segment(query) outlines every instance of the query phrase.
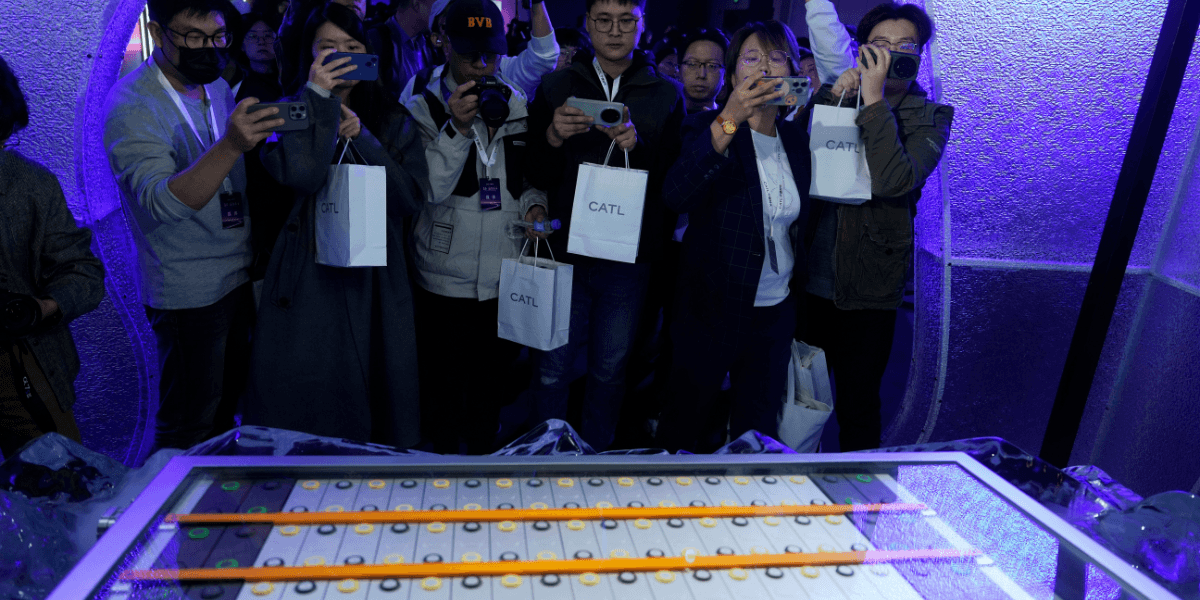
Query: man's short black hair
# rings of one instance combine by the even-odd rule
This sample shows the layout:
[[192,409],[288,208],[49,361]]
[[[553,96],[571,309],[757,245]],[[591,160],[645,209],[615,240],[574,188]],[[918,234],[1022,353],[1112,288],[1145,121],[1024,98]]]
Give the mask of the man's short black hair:
[[[646,4],[646,0],[615,0],[618,5],[627,6],[639,8],[645,11]],[[610,0],[586,0],[585,8],[585,12],[589,14],[595,5],[602,1],[612,1]]]
[[220,13],[226,21],[227,26],[231,26],[231,16],[228,12],[233,8],[227,0],[148,0],[149,19],[166,28],[177,15],[183,14],[203,17],[215,12]]
[[21,90],[16,76],[10,69],[6,61],[0,56],[0,142],[4,141],[28,125],[29,118],[28,107],[24,96]]
[[873,29],[882,22],[893,20],[906,20],[912,23],[917,30],[920,47],[924,47],[932,37],[934,33],[934,25],[925,11],[913,4],[901,4],[894,2],[887,2],[872,9],[863,17],[856,29],[855,37],[858,44],[862,46],[867,44]]
[[720,49],[722,57],[728,51],[729,43],[729,39],[720,29],[712,28],[699,28],[687,31],[684,35],[680,45],[681,53],[679,57],[681,62],[692,44],[702,41],[708,41],[717,45]]

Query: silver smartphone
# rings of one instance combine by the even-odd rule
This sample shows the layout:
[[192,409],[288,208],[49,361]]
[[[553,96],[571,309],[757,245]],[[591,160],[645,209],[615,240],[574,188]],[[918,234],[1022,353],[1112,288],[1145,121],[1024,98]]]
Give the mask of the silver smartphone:
[[571,97],[566,100],[566,105],[582,110],[586,116],[593,117],[593,125],[600,125],[610,127],[621,125],[624,121],[625,108],[622,103],[593,100]]

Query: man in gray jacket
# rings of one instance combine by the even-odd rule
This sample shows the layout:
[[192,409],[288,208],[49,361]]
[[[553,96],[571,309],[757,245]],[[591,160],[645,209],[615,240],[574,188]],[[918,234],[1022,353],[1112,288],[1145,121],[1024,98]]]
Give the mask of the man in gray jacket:
[[[503,393],[496,393],[504,370],[513,361],[521,348],[497,337],[498,292],[501,260],[518,256],[525,238],[515,239],[508,235],[515,222],[545,219],[545,193],[530,187],[524,178],[524,156],[527,130],[525,97],[509,84],[506,114],[481,116],[481,95],[476,87],[479,78],[496,74],[497,58],[506,51],[502,15],[490,0],[456,0],[448,8],[447,30],[452,50],[447,69],[427,82],[408,104],[421,129],[430,175],[431,193],[415,224],[416,310],[422,405],[422,431],[438,453],[458,453],[460,434],[470,454],[491,452],[498,426],[498,413]],[[464,368],[482,374],[477,377],[463,377]]]

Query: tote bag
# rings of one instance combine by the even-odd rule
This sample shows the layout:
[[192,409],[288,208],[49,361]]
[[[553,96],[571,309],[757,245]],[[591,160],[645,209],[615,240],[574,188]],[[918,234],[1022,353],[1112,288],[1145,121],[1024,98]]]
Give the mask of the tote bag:
[[625,151],[625,169],[606,166],[616,145],[615,139],[610,146],[603,165],[584,163],[579,168],[569,232],[568,251],[575,254],[633,264],[637,258],[648,177],[648,171],[630,169],[629,152]]
[[315,217],[316,263],[339,267],[368,267],[387,266],[386,219],[386,167],[342,163],[351,142],[347,142],[336,164],[330,166],[326,185],[316,194]]
[[788,375],[788,383],[779,425],[780,441],[798,452],[809,453],[817,451],[823,429],[832,412],[833,401],[824,350],[794,340]]
[[[860,110],[840,107],[844,91],[837,107],[824,105],[813,106],[810,136],[810,148],[812,171],[809,196],[819,199],[842,204],[860,205],[871,199],[871,179],[859,127],[855,120]],[[861,91],[858,96],[860,105]]]
[[573,267],[537,256],[537,242],[535,242],[535,256],[525,256],[526,242],[518,259],[506,259],[502,260],[499,290],[498,337],[540,350],[548,351],[565,345],[569,340]]

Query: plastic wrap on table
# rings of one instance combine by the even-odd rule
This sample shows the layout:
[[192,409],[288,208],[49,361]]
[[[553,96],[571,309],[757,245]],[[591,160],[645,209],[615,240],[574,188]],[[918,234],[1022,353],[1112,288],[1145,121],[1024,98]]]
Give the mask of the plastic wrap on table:
[[797,454],[793,449],[778,441],[755,430],[749,430],[723,447],[712,453],[716,455],[739,454]]
[[1164,492],[1145,499],[1125,509],[1111,509],[1104,512],[1092,521],[1090,533],[1126,561],[1149,574],[1174,593],[1185,599],[1200,599],[1200,498],[1193,494],[1182,492]]
[[400,456],[429,454],[415,450],[399,450],[389,446],[337,438],[319,436],[288,430],[254,426],[241,426],[193,447],[186,451],[185,455],[224,456],[302,456],[321,455],[344,456]]
[[16,493],[0,491],[0,558],[0,598],[26,600],[45,598],[82,555],[82,550],[72,540],[78,521],[75,515],[46,506],[39,506]]
[[576,431],[566,422],[558,419],[550,419],[534,427],[512,442],[492,454],[492,456],[527,456],[596,455],[596,451],[580,437]]

